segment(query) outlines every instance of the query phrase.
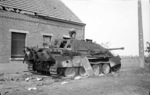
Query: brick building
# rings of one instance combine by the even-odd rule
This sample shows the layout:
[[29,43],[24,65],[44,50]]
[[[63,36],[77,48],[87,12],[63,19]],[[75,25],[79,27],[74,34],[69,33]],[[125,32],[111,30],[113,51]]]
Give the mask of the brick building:
[[64,36],[68,36],[68,31],[73,28],[76,30],[77,34],[77,39],[84,39],[84,32],[85,24],[67,7],[59,0],[1,0],[0,3],[0,63],[7,63],[11,60],[15,59],[19,59],[23,57],[24,56],[23,51],[22,51],[25,46],[35,46],[42,47],[51,43],[53,43],[54,40],[58,38],[62,38]]

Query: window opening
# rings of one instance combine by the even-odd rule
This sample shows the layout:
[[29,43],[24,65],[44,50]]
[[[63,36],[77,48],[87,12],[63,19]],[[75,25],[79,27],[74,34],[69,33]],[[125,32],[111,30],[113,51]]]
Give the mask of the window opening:
[[51,44],[51,40],[52,36],[43,35],[43,47],[45,48],[49,48]]

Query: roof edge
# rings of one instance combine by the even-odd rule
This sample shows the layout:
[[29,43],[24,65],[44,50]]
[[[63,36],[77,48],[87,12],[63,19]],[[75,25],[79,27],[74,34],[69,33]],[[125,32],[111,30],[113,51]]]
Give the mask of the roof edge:
[[72,24],[83,26],[87,26],[85,25],[87,24],[78,22],[66,20],[53,17],[47,16],[45,16],[37,14],[37,16],[42,18],[51,20],[61,22]]

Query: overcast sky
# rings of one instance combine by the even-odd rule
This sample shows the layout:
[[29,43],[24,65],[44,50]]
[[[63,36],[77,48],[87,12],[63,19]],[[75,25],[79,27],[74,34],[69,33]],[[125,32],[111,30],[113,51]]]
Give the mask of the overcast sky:
[[[85,32],[85,38],[93,39],[95,41],[100,44],[109,42],[109,44],[108,44],[110,48],[117,47],[125,47],[125,50],[115,51],[116,54],[123,55],[138,55],[138,25],[137,0],[61,0],[82,20],[83,23],[86,23]],[[146,41],[150,41],[150,5],[149,0],[142,0],[143,21],[144,35],[144,43],[146,43]]]

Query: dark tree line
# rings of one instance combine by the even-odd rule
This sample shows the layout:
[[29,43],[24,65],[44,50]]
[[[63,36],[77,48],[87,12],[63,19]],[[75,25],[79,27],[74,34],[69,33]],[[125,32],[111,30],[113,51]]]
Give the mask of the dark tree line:
[[147,44],[146,51],[146,52],[150,53],[150,42],[145,43]]

